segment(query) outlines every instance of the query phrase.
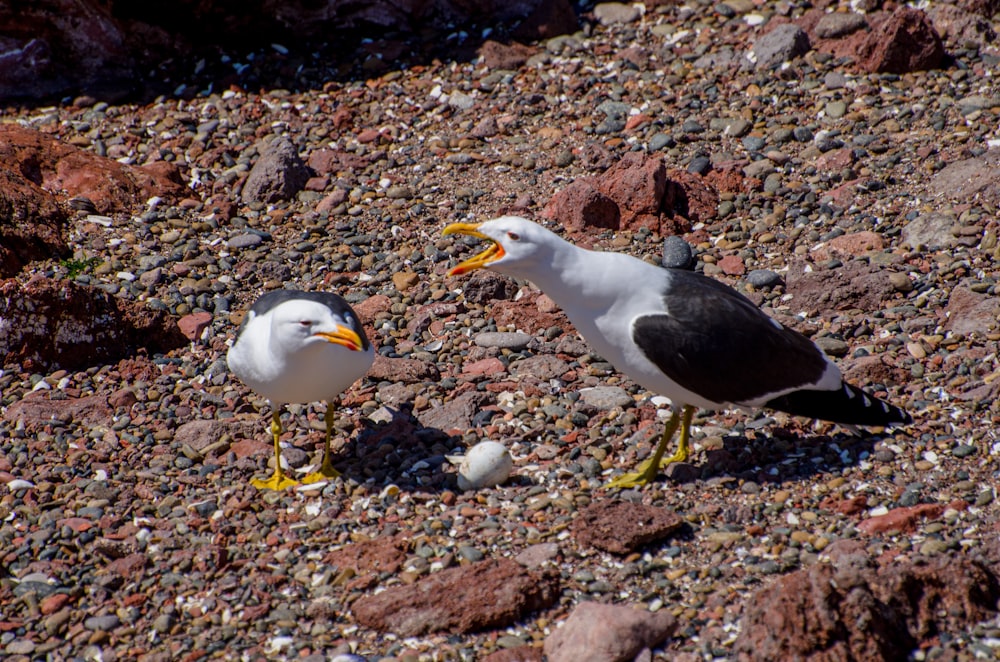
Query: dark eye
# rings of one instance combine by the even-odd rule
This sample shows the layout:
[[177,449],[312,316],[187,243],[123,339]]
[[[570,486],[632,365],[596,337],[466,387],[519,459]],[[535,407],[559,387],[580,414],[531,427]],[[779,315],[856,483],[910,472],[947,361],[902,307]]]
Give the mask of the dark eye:
[[521,237],[517,233],[509,231],[507,234],[508,238],[514,241],[519,241]]
[[313,323],[309,320],[303,320],[299,321],[300,326],[304,328],[310,328],[312,324]]

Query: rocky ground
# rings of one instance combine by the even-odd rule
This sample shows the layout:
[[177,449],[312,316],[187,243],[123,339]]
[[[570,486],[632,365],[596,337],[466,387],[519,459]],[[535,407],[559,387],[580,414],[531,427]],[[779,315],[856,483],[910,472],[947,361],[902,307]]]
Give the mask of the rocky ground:
[[[784,659],[992,659],[1000,657],[1000,512],[995,498],[1000,442],[999,298],[1000,100],[993,4],[933,5],[922,11],[874,2],[810,9],[806,3],[724,1],[648,6],[602,5],[581,16],[582,31],[528,46],[484,43],[477,58],[388,65],[374,41],[353,65],[296,59],[285,47],[198,64],[174,95],[138,106],[77,97],[57,106],[9,108],[0,132],[3,367],[0,436],[0,647],[6,659],[332,659],[479,660]],[[703,271],[735,287],[836,357],[849,379],[911,411],[913,426],[856,437],[835,426],[770,412],[699,412],[692,458],[644,489],[619,491],[601,487],[650,453],[663,419],[662,399],[637,387],[590,351],[555,305],[527,284],[485,274],[450,279],[444,274],[473,244],[439,236],[443,225],[511,212],[545,221],[577,242]],[[336,415],[338,481],[280,493],[255,491],[247,481],[269,473],[268,405],[227,373],[226,345],[256,295],[283,286],[337,290],[355,304],[380,355],[370,374],[344,394]],[[447,458],[486,438],[504,442],[515,458],[515,476],[499,487],[462,492]],[[316,461],[322,448],[323,403],[288,407],[284,456],[295,469]],[[225,85],[205,73],[229,69]]]

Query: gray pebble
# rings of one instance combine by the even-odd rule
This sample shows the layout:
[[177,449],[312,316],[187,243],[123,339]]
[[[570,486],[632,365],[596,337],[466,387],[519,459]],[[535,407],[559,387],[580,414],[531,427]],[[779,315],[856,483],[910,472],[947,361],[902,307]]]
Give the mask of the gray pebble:
[[745,136],[742,140],[743,146],[749,151],[753,152],[762,150],[765,145],[765,141],[762,137],[756,136]]
[[650,139],[648,148],[649,152],[653,152],[674,147],[676,143],[672,136],[664,133],[657,133]]
[[493,347],[503,349],[510,349],[514,351],[519,351],[527,346],[532,339],[530,335],[518,332],[484,332],[476,335],[474,341],[477,346],[484,347]]
[[587,405],[603,410],[608,410],[617,407],[623,408],[633,406],[635,402],[630,395],[622,388],[613,386],[599,386],[580,390],[580,400]]
[[781,276],[775,272],[764,269],[757,269],[749,272],[746,277],[747,281],[756,288],[762,288],[773,287],[781,282]]
[[693,259],[692,248],[683,238],[672,234],[664,239],[663,256],[661,263],[664,267],[671,268],[689,268]]
[[688,172],[700,175],[704,175],[711,170],[711,161],[708,157],[700,156],[692,159],[687,168]]
[[260,235],[252,233],[246,233],[230,238],[227,242],[227,247],[233,249],[239,249],[248,248],[260,245],[263,241],[263,239]]
[[815,344],[828,355],[836,357],[843,356],[847,354],[849,350],[849,345],[842,340],[828,336],[824,336],[813,340]]
[[84,625],[88,630],[109,632],[120,626],[120,621],[119,616],[112,614],[88,617],[84,621]]

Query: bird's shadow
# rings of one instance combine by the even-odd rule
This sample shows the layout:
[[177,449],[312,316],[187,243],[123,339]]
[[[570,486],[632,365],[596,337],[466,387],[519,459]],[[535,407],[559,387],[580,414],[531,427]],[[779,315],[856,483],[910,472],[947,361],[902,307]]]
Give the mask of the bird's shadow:
[[397,408],[381,407],[377,418],[363,417],[357,429],[341,445],[334,444],[332,459],[335,466],[343,475],[360,483],[374,482],[378,486],[393,484],[405,491],[416,490],[434,492],[457,489],[455,471],[448,471],[449,462],[446,457],[456,446],[455,437],[437,428],[424,426],[413,414],[409,403],[403,403]]
[[865,433],[858,435],[839,431],[832,434],[806,434],[781,427],[748,431],[743,434],[723,437],[721,447],[710,448],[695,456],[694,461],[668,468],[667,477],[673,483],[720,480],[726,482],[751,481],[761,485],[803,480],[819,475],[839,472],[847,467],[857,466],[860,462],[873,456],[876,445],[890,434]]

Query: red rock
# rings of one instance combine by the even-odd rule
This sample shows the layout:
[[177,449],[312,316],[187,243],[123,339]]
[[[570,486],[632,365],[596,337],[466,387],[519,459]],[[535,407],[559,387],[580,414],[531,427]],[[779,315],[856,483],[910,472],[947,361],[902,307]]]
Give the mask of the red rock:
[[378,129],[364,129],[357,134],[356,139],[358,143],[366,144],[374,142],[378,140],[380,136]]
[[435,428],[443,431],[448,434],[463,434],[470,429],[474,428],[473,419],[484,407],[495,404],[495,397],[490,393],[475,391],[470,391],[462,394],[440,406],[418,412],[416,416],[422,426],[429,428]]
[[373,364],[367,375],[369,379],[376,381],[400,381],[406,383],[414,383],[428,380],[435,381],[441,377],[437,367],[432,363],[415,359],[397,358],[389,358],[383,355],[377,354]]
[[856,308],[863,310],[881,310],[884,303],[893,299],[895,292],[887,272],[876,266],[857,261],[851,261],[838,268],[806,272],[800,268],[789,269],[786,279],[786,292],[792,295],[791,305],[797,310],[803,310],[813,314],[819,312],[828,313],[832,311]]
[[621,220],[621,214],[619,206],[612,198],[585,179],[578,179],[556,193],[542,211],[542,216],[557,223],[571,231],[578,231],[593,227],[598,228],[619,229]]
[[230,445],[229,449],[237,458],[241,458],[259,455],[270,455],[273,451],[273,443],[260,441],[256,439],[242,439]]
[[125,576],[133,576],[139,574],[148,566],[149,560],[145,554],[139,553],[133,553],[121,558],[109,562],[106,568],[109,573]]
[[628,152],[606,172],[600,177],[597,183],[598,190],[616,203],[620,212],[620,228],[625,229],[637,229],[645,226],[659,232],[659,218],[663,205],[667,184],[666,167],[661,157],[647,155],[637,152]]
[[573,610],[563,624],[546,638],[544,650],[549,662],[596,662],[633,660],[644,649],[652,649],[671,637],[678,627],[677,619],[665,609],[653,614],[647,610],[620,605],[611,605],[592,602],[581,602]]
[[920,504],[915,506],[895,508],[884,515],[877,516],[861,521],[856,528],[861,532],[870,535],[892,531],[907,533],[916,530],[918,524],[925,518],[933,519],[938,517],[945,511],[945,506],[938,504]]
[[489,69],[516,70],[526,63],[529,58],[536,53],[538,49],[515,42],[506,45],[493,40],[486,40],[479,49],[479,54],[483,59],[483,64]]
[[198,419],[185,422],[178,427],[174,434],[174,442],[182,445],[186,445],[199,452],[227,436],[234,438],[244,438],[253,435],[264,428],[257,419],[247,420],[225,419],[221,420],[209,419]]
[[23,284],[15,280],[0,281],[0,318],[7,320],[7,332],[0,335],[0,356],[4,363],[20,362],[28,366],[51,368],[59,367],[70,370],[116,361],[137,352],[141,348],[150,352],[165,352],[185,344],[184,337],[165,312],[152,310],[141,304],[114,297],[100,289],[78,285],[70,281],[39,278]]
[[64,593],[53,593],[42,599],[39,603],[39,609],[42,615],[49,615],[57,612],[69,603],[71,599],[71,595]]
[[[369,157],[351,152],[324,148],[311,152],[306,164],[319,175],[336,175],[363,170],[371,162]],[[337,204],[346,200],[347,190],[341,189],[343,197]]]
[[362,596],[353,603],[352,608],[356,621],[366,627],[404,637],[419,636],[434,632],[465,633],[487,629],[499,629],[515,623],[534,611],[548,607],[559,598],[558,580],[552,575],[528,571],[511,559],[499,559],[446,569],[432,574],[411,585],[392,587],[378,594]]
[[647,544],[667,538],[680,527],[684,520],[676,513],[667,509],[617,500],[609,501],[605,500],[593,503],[581,512],[570,528],[577,543],[584,547],[593,547],[617,554],[627,554],[638,549]]
[[573,329],[572,325],[559,308],[555,306],[550,310],[542,310],[540,304],[543,300],[543,296],[536,290],[529,290],[526,294],[516,301],[499,301],[494,304],[491,311],[498,326],[511,326],[532,335],[554,326],[562,328],[565,333],[571,333]]
[[462,365],[462,374],[471,375],[494,375],[506,372],[506,366],[498,358],[487,358]]
[[519,288],[510,278],[487,270],[479,270],[472,273],[463,284],[463,295],[465,300],[472,303],[482,304],[500,300],[509,300],[515,296]]
[[35,392],[10,405],[4,413],[4,419],[12,422],[23,421],[25,425],[43,425],[54,420],[69,420],[91,425],[107,421],[114,413],[103,396],[97,395],[61,400],[50,400],[39,392]]
[[746,273],[746,267],[742,258],[737,255],[728,255],[721,258],[717,263],[724,273],[728,275],[739,276]]
[[[521,41],[528,42],[543,41],[556,36],[575,33],[579,28],[579,21],[571,3],[567,0],[543,0],[545,1],[526,3],[533,6],[523,8],[520,14],[514,13],[514,17],[523,16],[522,20],[513,31],[513,37]],[[500,5],[495,5],[495,9],[500,9]]]
[[[668,182],[663,207],[670,216],[678,216],[694,222],[708,222],[716,217],[719,203],[719,194],[707,179],[685,170],[672,169],[667,172]],[[660,235],[675,234],[682,234],[690,230],[690,224],[685,222],[675,222],[669,225],[665,224],[660,229]]]
[[208,312],[199,312],[190,314],[180,318],[177,322],[178,327],[183,335],[193,342],[200,339],[205,329],[209,327],[214,316]]
[[953,162],[934,175],[930,182],[930,190],[935,196],[970,203],[982,199],[987,200],[1000,198],[1000,148],[995,147],[978,156]]
[[327,553],[323,558],[323,564],[339,571],[350,569],[359,574],[376,573],[397,573],[406,559],[409,543],[406,536],[396,536],[389,538],[378,538],[348,545],[339,549]]
[[965,335],[976,333],[984,335],[1000,327],[1000,301],[997,297],[984,294],[976,293],[964,286],[956,286],[951,291],[945,311],[947,315],[947,320],[944,326],[948,330]]
[[54,195],[21,174],[18,170],[8,168],[17,164],[0,161],[0,216],[4,217],[0,225],[0,278],[13,277],[25,266],[34,261],[53,257],[64,257],[69,255],[69,249],[62,235],[65,216]]
[[57,523],[60,526],[68,526],[73,531],[77,533],[82,533],[90,529],[94,526],[93,522],[84,518],[78,517],[71,517],[58,520]]
[[816,159],[815,164],[817,169],[822,171],[831,172],[840,171],[850,167],[855,162],[854,152],[852,148],[848,147],[830,150],[822,154]]
[[483,658],[481,662],[544,662],[544,657],[542,649],[538,647],[530,646],[525,645],[506,649],[499,649]]
[[15,124],[0,124],[0,162],[20,172],[32,172],[32,182],[61,199],[83,196],[91,201],[98,213],[132,212],[144,207],[149,197],[158,196],[168,199],[177,199],[187,194],[176,165],[161,162],[156,165],[138,167],[125,165],[116,161],[58,141],[47,135]]
[[865,46],[859,54],[860,66],[863,70],[874,73],[895,73],[900,74],[938,68],[941,64],[945,55],[942,41],[925,12],[905,6],[901,6],[893,12],[889,18],[874,25],[872,31],[868,34]]
[[876,251],[883,250],[886,241],[878,234],[870,231],[864,231],[841,235],[830,240],[811,251],[811,257],[819,262],[831,259],[834,255],[857,257]]
[[284,136],[273,139],[262,148],[259,155],[242,187],[241,200],[246,204],[257,202],[268,204],[291,199],[304,188],[311,174],[309,169],[299,155],[296,146]]

